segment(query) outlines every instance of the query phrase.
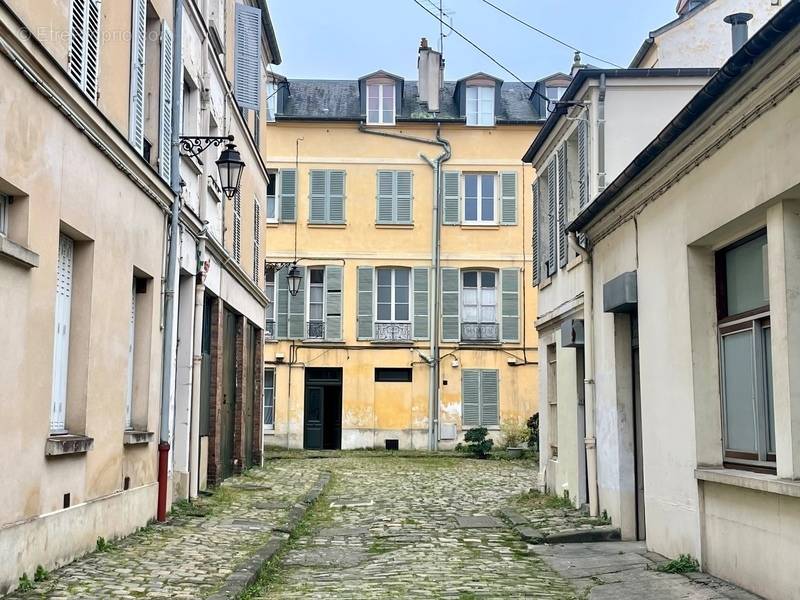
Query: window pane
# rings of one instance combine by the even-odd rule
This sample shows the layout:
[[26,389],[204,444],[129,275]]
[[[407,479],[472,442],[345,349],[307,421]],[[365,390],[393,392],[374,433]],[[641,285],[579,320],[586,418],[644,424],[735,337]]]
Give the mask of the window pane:
[[464,175],[465,196],[470,197],[477,197],[478,193],[478,175]]
[[318,285],[312,285],[310,289],[310,302],[314,303],[316,302],[321,303],[323,299],[323,290],[322,286]]
[[313,284],[322,284],[324,279],[324,269],[311,269],[310,272],[310,282]]
[[321,321],[323,318],[323,308],[322,304],[309,304],[309,321]]
[[480,322],[485,323],[494,323],[497,321],[496,314],[496,306],[489,306],[483,305],[480,310]]
[[409,306],[407,302],[405,303],[400,303],[396,304],[395,309],[395,320],[400,321],[409,321]]
[[752,329],[724,336],[722,340],[725,419],[726,425],[726,445],[727,449],[757,453],[754,402],[755,389],[754,376],[754,365]]
[[466,322],[478,322],[478,310],[477,306],[463,306],[463,320]]
[[377,277],[378,285],[391,285],[391,269],[381,268],[377,270]]
[[407,303],[409,298],[409,289],[407,285],[405,286],[396,286],[395,291],[395,303]]
[[474,271],[468,271],[463,273],[463,285],[466,289],[466,287],[471,287],[473,288],[477,287],[478,276],[478,272]]
[[473,198],[467,197],[465,201],[465,213],[464,215],[465,221],[478,221],[478,203],[477,198],[471,197]]
[[497,304],[496,299],[496,292],[494,288],[482,288],[481,291],[480,300],[480,304],[484,306],[494,306]]
[[476,306],[478,303],[478,292],[476,288],[464,288],[462,296],[462,302],[464,306]]
[[726,252],[725,257],[726,292],[728,315],[734,315],[767,305],[769,301],[767,271],[765,271],[767,247],[767,236],[764,235]]
[[267,204],[266,211],[267,209],[266,219],[276,219],[276,206],[275,197],[276,196],[272,195],[267,197]]
[[486,221],[494,221],[494,177],[490,175],[483,175],[481,182],[481,195],[482,199],[481,220]]
[[391,287],[389,286],[379,285],[377,289],[377,301],[380,303],[387,303],[391,302]]
[[379,303],[377,307],[377,319],[381,321],[391,321],[391,305],[387,303],[385,304]]
[[409,275],[410,271],[407,269],[396,269],[395,272],[395,281],[396,285],[401,286],[409,286]]
[[481,287],[486,288],[495,288],[495,273],[491,271],[485,271],[481,273]]
[[375,123],[379,122],[380,118],[380,113],[377,109],[373,110],[374,109],[369,109],[368,112],[368,119],[367,119],[369,123]]
[[771,338],[771,328],[768,327],[762,330],[762,334],[764,346],[764,368],[765,372],[764,374],[766,385],[766,400],[767,404],[766,408],[767,428],[767,446],[768,452],[773,453],[776,451],[775,442],[775,423],[773,394],[772,371]]

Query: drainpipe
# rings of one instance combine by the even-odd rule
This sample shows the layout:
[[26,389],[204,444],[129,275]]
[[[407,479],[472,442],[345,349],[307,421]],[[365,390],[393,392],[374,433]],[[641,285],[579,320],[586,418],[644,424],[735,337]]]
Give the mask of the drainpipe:
[[449,141],[442,137],[440,123],[437,123],[436,140],[415,136],[377,130],[367,128],[363,123],[358,126],[360,132],[403,140],[442,146],[443,152],[434,161],[420,153],[420,157],[432,168],[434,186],[432,220],[432,278],[430,306],[431,348],[431,355],[428,361],[430,366],[428,442],[428,450],[435,451],[438,447],[439,383],[440,362],[439,353],[440,325],[438,315],[440,298],[439,283],[440,279],[439,275],[441,259],[441,216],[442,172],[441,165],[451,158],[451,147]]
[[597,474],[596,432],[595,407],[596,403],[594,373],[593,322],[593,272],[590,252],[581,246],[574,232],[569,232],[569,245],[580,255],[585,266],[583,270],[584,280],[583,284],[584,292],[584,345],[585,425],[586,435],[585,439],[589,503],[590,516],[596,517],[599,513]]
[[168,475],[168,465],[170,445],[170,396],[173,385],[175,357],[173,348],[175,335],[174,331],[175,321],[174,307],[175,285],[179,255],[179,228],[181,205],[181,184],[179,146],[182,84],[182,24],[183,0],[179,0],[175,3],[174,18],[174,40],[172,112],[171,185],[174,197],[171,209],[167,275],[165,284],[164,311],[165,315],[162,360],[162,376],[159,455],[158,466],[158,492],[157,519],[163,522],[166,518]]
[[606,186],[605,153],[605,101],[607,88],[606,85],[606,76],[603,72],[600,76],[599,87],[598,118],[597,122],[598,152],[598,194],[602,192]]

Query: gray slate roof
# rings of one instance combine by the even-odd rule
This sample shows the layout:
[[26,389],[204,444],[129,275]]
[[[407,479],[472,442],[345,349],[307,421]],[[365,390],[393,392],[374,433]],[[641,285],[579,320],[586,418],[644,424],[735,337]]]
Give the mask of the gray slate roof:
[[[284,103],[282,112],[277,115],[278,119],[338,120],[357,121],[363,118],[360,110],[359,85],[358,80],[322,80],[298,79],[289,81],[289,93]],[[451,81],[445,82],[440,103],[440,111],[436,116],[428,112],[425,106],[417,101],[417,81],[404,80],[402,108],[397,115],[397,121],[463,121],[453,98],[456,82]],[[501,90],[501,101],[497,111],[497,123],[521,123],[540,122],[544,120],[544,116],[537,113],[535,103],[529,100],[530,89],[521,83],[513,82],[503,82]]]

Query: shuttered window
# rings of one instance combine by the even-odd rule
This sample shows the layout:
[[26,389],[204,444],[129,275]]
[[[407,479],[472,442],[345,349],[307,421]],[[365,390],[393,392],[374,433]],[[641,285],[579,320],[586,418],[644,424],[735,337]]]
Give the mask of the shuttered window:
[[275,369],[264,369],[264,388],[263,392],[264,396],[263,400],[264,404],[263,417],[264,428],[268,430],[274,429],[275,417]]
[[288,278],[287,280],[288,268],[283,268],[276,272],[275,276],[278,288],[275,300],[276,308],[276,337],[279,339],[287,339],[289,336],[288,331],[289,303]]
[[497,221],[495,213],[495,205],[496,199],[494,174],[483,174],[469,173],[464,175],[464,193],[463,222],[467,224],[495,224]]
[[134,365],[136,322],[135,324],[136,304],[136,279],[134,277],[132,287],[132,296],[129,326],[128,366],[127,373],[126,399],[125,410],[125,429],[132,429],[133,397]]
[[546,215],[548,230],[547,267],[546,272],[547,276],[554,275],[557,269],[556,259],[558,239],[557,222],[557,194],[556,171],[556,162],[552,160],[546,169],[545,179],[547,184],[547,211]]
[[162,22],[161,57],[160,98],[159,145],[159,173],[166,182],[170,183],[171,173],[171,156],[173,127],[172,122],[172,89],[173,67],[173,36],[167,22]]
[[93,102],[97,102],[99,87],[99,65],[101,4],[100,0],[73,0],[71,10],[70,37],[69,45],[68,66],[69,74],[73,80],[89,97]]
[[233,258],[237,263],[241,263],[241,192],[238,188],[234,196],[233,211]]
[[443,174],[443,205],[442,210],[443,214],[442,221],[444,225],[457,225],[460,221],[460,172],[456,171],[445,171]]
[[343,224],[345,219],[345,172],[330,170],[310,170],[309,222],[320,224]]
[[235,19],[234,64],[234,94],[240,108],[258,111],[260,107],[261,25],[261,10],[244,4],[236,4]]
[[501,319],[502,341],[507,342],[517,342],[520,338],[520,273],[519,269],[513,268],[509,268],[500,270],[501,304]]
[[357,267],[357,274],[358,295],[357,306],[357,337],[361,340],[373,339],[374,326],[373,309],[374,311],[373,301],[374,269],[371,267]]
[[460,337],[460,291],[459,286],[460,270],[457,268],[442,268],[441,272],[442,284],[442,341],[459,341]]
[[8,235],[8,217],[10,198],[6,195],[0,193],[0,235]]
[[276,273],[275,269],[270,267],[265,271],[265,284],[264,288],[265,294],[269,300],[265,310],[265,339],[274,339],[276,332],[276,323],[275,319],[277,298],[276,291]]
[[410,224],[412,220],[412,171],[377,171],[377,197],[376,222],[382,224]]
[[130,109],[129,141],[140,155],[143,151],[144,139],[144,110],[145,88],[146,13],[147,0],[133,0],[133,15],[131,37],[131,78],[129,111]]
[[343,268],[340,266],[327,266],[325,269],[325,339],[333,341],[339,341],[343,338],[342,325],[343,281]]
[[[288,305],[288,337],[292,339],[301,339],[306,336],[305,325],[305,307],[306,309],[304,285],[301,285],[296,296],[291,296],[288,292],[287,287]],[[306,281],[307,269],[301,266],[297,266],[302,281]]]
[[517,221],[517,174],[514,172],[502,172],[500,176],[500,219],[501,225],[514,225]]
[[261,242],[260,238],[261,224],[261,213],[260,204],[256,198],[254,201],[253,224],[253,271],[252,275],[254,283],[258,286],[260,279],[261,266],[260,261],[260,248]]
[[415,267],[413,270],[413,338],[421,340],[430,338],[429,297],[429,269],[425,267]]
[[589,197],[589,154],[588,125],[585,119],[580,119],[578,126],[578,174],[579,180],[578,184],[579,194],[579,204],[582,209],[588,203]]
[[292,223],[296,221],[297,176],[295,169],[285,169],[280,171],[279,178],[280,201],[279,201],[280,221]]
[[475,369],[463,369],[462,374],[462,427],[489,427],[499,425],[499,375],[497,370]]
[[541,229],[542,225],[541,220],[541,204],[542,200],[541,195],[541,185],[538,176],[533,185],[533,214],[532,237],[532,257],[533,285],[538,287],[541,271],[540,259],[541,255],[540,247]]
[[562,144],[558,149],[556,161],[557,169],[557,175],[556,180],[557,184],[558,216],[558,259],[560,267],[564,267],[568,262],[567,241],[566,231],[568,210],[567,169],[567,153],[566,144]]
[[321,339],[325,337],[325,267],[310,267],[308,270],[308,304],[307,309],[308,319],[306,337],[313,339]]
[[72,239],[62,234],[59,239],[57,266],[53,364],[50,427],[52,433],[66,433],[66,406],[70,327],[72,287],[73,277],[73,260],[74,244]]

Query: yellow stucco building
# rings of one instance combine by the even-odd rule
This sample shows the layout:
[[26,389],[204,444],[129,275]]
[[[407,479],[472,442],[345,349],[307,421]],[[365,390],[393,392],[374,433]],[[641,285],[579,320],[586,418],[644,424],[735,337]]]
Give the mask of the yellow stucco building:
[[[406,81],[382,70],[352,81],[286,79],[276,76],[269,88],[270,120],[264,157],[271,174],[267,205],[267,295],[274,300],[266,311],[264,444],[297,448],[448,448],[463,440],[462,430],[486,425],[496,441],[503,421],[523,422],[538,410],[537,380],[536,291],[531,285],[530,263],[532,170],[518,159],[541,125],[543,104],[529,86],[478,73],[453,82],[443,80],[442,57],[423,42],[419,52],[420,81]],[[294,262],[301,280],[294,297],[289,270]]]

